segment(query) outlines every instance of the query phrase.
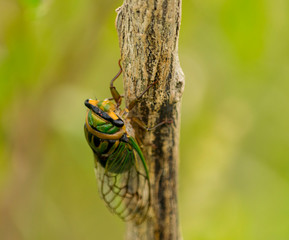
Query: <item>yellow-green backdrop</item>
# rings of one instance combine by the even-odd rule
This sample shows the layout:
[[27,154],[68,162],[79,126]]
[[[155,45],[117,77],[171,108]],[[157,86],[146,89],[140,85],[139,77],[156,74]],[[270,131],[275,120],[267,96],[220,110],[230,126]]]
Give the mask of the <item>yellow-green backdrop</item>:
[[[183,0],[183,10],[179,46],[180,60],[187,80],[183,98],[180,155],[179,203],[181,228],[185,240],[289,240],[289,28],[289,2],[285,0],[270,1],[260,0],[209,0],[205,1]],[[116,8],[123,3],[119,0],[0,0],[0,240],[99,239],[123,239],[125,224],[115,216],[111,215],[99,198],[93,168],[92,154],[84,138],[83,129],[85,110],[83,103],[86,98],[102,99],[109,96],[109,81],[118,70],[117,62],[119,58],[118,39],[114,25]]]

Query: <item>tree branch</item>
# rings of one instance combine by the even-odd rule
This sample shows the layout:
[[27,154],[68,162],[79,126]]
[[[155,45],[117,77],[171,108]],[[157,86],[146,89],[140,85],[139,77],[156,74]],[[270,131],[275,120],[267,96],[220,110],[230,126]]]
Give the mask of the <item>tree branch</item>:
[[137,96],[150,84],[157,80],[157,84],[148,91],[132,111],[132,115],[138,117],[149,126],[153,126],[165,120],[173,120],[172,124],[163,125],[148,133],[133,124],[134,133],[147,145],[143,150],[150,172],[150,177],[152,200],[152,206],[147,219],[143,224],[139,225],[129,221],[127,231],[127,240],[144,240],[161,239],[172,240],[181,239],[179,228],[177,201],[177,184],[179,155],[178,151],[179,139],[180,111],[180,101],[184,86],[184,77],[179,63],[178,52],[178,41],[181,16],[181,0],[124,0],[123,4],[117,11],[116,27],[118,32],[122,63],[124,72],[124,83],[125,95],[127,104]]

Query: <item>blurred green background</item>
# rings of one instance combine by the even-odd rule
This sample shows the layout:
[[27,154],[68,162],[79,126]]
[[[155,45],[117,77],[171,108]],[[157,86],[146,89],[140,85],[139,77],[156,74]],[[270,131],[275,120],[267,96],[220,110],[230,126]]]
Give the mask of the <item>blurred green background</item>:
[[[183,11],[179,47],[180,60],[186,77],[186,85],[182,104],[181,153],[179,192],[180,223],[185,240],[289,240],[289,30],[289,2],[285,0],[270,1],[254,0],[227,0],[213,1],[183,0]],[[123,3],[119,0],[61,0],[0,0],[0,240],[75,239],[123,239],[125,224],[115,216],[111,215],[99,198],[94,174],[92,154],[84,138],[83,129],[85,110],[83,103],[86,98],[102,99],[109,96],[109,81],[118,70],[117,62],[119,58],[118,39],[114,24],[116,15],[114,10]]]

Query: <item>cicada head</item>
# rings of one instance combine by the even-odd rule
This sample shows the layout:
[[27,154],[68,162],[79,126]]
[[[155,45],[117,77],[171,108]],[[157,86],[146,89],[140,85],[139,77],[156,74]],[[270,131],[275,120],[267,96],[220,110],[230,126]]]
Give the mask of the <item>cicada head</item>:
[[123,127],[124,125],[124,123],[122,119],[115,113],[116,107],[114,103],[108,100],[105,100],[101,101],[97,100],[87,99],[85,102],[86,107],[89,109],[89,115],[96,116],[94,117],[99,118],[103,120],[103,121],[107,121],[113,124],[114,126],[119,127]]

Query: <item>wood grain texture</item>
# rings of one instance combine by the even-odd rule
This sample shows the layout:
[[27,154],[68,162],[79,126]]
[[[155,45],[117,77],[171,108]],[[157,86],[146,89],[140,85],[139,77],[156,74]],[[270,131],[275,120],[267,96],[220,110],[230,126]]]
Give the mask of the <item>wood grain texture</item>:
[[178,52],[178,43],[181,15],[181,0],[124,0],[123,4],[117,11],[116,27],[118,32],[123,71],[125,95],[127,104],[142,92],[152,82],[157,81],[156,85],[147,92],[132,111],[132,115],[138,117],[149,126],[153,126],[167,119],[172,120],[172,124],[163,125],[150,132],[146,132],[137,126],[133,125],[136,134],[142,141],[145,146],[143,150],[150,172],[150,180],[152,187],[152,206],[147,219],[142,225],[137,225],[132,222],[127,223],[127,240],[150,240],[154,239],[177,240],[181,239],[179,224],[177,198],[177,188],[179,151],[180,102],[184,87],[184,76],[179,63]]

